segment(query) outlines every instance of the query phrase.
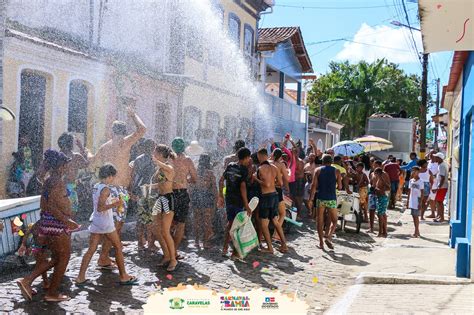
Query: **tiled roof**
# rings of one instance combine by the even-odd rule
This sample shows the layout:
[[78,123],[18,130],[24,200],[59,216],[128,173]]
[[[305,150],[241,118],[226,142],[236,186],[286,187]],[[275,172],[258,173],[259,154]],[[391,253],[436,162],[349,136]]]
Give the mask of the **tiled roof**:
[[311,61],[308,55],[304,42],[301,31],[299,27],[275,27],[273,28],[262,28],[258,30],[258,39],[257,50],[261,51],[274,50],[278,44],[290,40],[300,64],[303,72],[313,72]]

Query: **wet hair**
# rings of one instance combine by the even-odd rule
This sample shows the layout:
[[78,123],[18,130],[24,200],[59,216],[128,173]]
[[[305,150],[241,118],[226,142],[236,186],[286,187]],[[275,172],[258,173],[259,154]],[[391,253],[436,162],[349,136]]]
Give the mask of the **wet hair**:
[[63,153],[52,149],[48,149],[44,154],[44,164],[46,171],[59,169],[60,167],[66,164],[72,160]]
[[427,160],[423,159],[417,161],[417,165],[421,168],[422,167],[426,164],[428,164]]
[[239,140],[241,139],[237,140],[236,140],[233,148],[236,153],[240,150],[238,149],[244,148],[246,144],[244,140]]
[[176,155],[170,147],[166,145],[162,144],[158,144],[155,149],[155,153],[162,155],[165,159],[172,158],[170,159],[174,159],[176,156]]
[[411,152],[410,154],[410,158],[414,156],[416,159],[417,155],[416,152]]
[[125,122],[121,121],[114,121],[112,125],[112,130],[114,135],[125,136],[127,133],[127,127]]
[[281,158],[283,154],[283,151],[279,148],[277,148],[273,150],[273,156],[274,160],[277,160]]
[[74,141],[74,137],[71,133],[67,132],[65,132],[61,134],[61,135],[58,139],[58,145],[61,150],[72,150],[73,148]]
[[341,162],[342,161],[342,157],[340,155],[336,155],[338,156],[335,156],[333,160],[334,160],[334,163]]
[[156,144],[154,140],[152,139],[145,139],[142,143],[141,145],[144,153],[148,155],[149,155],[153,154],[154,150],[155,150]]
[[358,163],[357,163],[356,167],[360,167],[364,168],[365,164],[361,162],[360,162]]
[[198,170],[208,170],[212,169],[211,158],[209,154],[205,153],[200,155],[198,165]]
[[252,153],[251,157],[253,164],[257,165],[259,164],[258,155],[257,157],[257,152],[253,153]]
[[383,173],[383,169],[381,167],[377,167],[374,171],[374,173],[378,174],[382,174]]
[[251,152],[248,148],[244,147],[238,149],[237,154],[239,160],[244,160],[246,158],[251,156]]
[[420,171],[420,167],[418,166],[413,166],[412,169],[412,171]]
[[100,167],[98,175],[99,179],[105,179],[109,177],[114,176],[117,174],[117,170],[114,165],[110,163],[107,163]]
[[330,164],[334,161],[333,160],[332,156],[328,154],[324,154],[322,158],[322,163],[325,164]]
[[369,156],[364,154],[364,155],[361,156],[361,161],[364,165],[364,167],[366,170],[370,170],[370,158]]
[[397,161],[398,160],[394,157],[392,157],[390,161],[393,163],[396,163]]
[[383,161],[378,160],[374,161],[374,165],[382,166],[382,162]]
[[268,152],[266,148],[263,148],[259,149],[257,153],[261,155],[263,155],[268,156]]

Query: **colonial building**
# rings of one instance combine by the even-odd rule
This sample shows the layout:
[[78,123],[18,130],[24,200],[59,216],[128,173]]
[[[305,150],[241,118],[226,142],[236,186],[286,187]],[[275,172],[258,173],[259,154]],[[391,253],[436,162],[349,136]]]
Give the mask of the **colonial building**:
[[310,115],[308,122],[308,137],[313,140],[319,150],[323,152],[331,147],[335,144],[340,141],[341,131],[344,125],[334,121],[328,119],[323,117],[315,116]]

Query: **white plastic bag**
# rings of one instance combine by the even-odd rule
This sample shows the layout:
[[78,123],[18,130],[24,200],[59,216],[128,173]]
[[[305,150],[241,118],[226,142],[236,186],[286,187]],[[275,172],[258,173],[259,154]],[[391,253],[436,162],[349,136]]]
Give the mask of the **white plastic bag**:
[[241,211],[243,212],[238,213],[234,220],[231,228],[230,233],[234,246],[238,253],[241,258],[245,258],[254,248],[258,246],[258,239],[256,231],[253,225],[250,217],[248,216],[246,211]]

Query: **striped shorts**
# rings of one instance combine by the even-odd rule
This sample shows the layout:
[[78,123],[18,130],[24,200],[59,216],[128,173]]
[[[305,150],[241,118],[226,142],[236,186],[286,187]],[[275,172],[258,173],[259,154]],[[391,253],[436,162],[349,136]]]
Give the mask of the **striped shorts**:
[[154,206],[153,205],[152,215],[156,215],[163,212],[166,214],[170,212],[170,211],[174,211],[174,197],[173,193],[169,193],[164,195],[160,195],[157,199]]

